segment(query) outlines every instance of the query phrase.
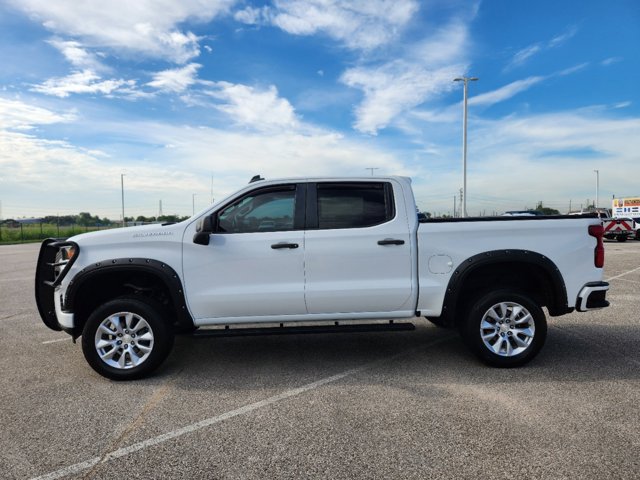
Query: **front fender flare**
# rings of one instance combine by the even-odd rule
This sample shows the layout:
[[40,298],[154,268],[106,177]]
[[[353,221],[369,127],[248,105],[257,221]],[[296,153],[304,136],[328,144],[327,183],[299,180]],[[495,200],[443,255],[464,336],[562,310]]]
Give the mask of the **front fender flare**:
[[157,260],[144,258],[120,258],[101,261],[86,267],[76,274],[69,283],[64,303],[65,309],[72,310],[77,300],[78,293],[86,282],[99,276],[114,272],[142,272],[151,274],[159,278],[167,288],[175,309],[176,320],[181,327],[194,328],[194,323],[187,307],[183,286],[180,278],[173,268],[163,262]]

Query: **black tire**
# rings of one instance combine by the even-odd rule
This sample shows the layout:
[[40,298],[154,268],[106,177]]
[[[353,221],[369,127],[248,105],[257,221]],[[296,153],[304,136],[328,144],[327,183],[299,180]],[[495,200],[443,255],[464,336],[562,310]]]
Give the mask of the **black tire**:
[[99,307],[90,315],[84,327],[82,337],[82,347],[85,358],[91,367],[102,376],[115,380],[129,380],[141,378],[151,373],[164,361],[172,349],[174,337],[173,331],[158,305],[150,299],[143,298],[121,297]]
[[461,327],[461,334],[468,347],[485,363],[491,366],[503,368],[517,367],[525,364],[536,356],[545,342],[547,331],[547,324],[545,315],[540,306],[527,295],[516,291],[506,289],[484,294],[471,303]]
[[619,242],[626,242],[627,238],[628,237],[624,235],[620,235],[616,237],[616,240]]

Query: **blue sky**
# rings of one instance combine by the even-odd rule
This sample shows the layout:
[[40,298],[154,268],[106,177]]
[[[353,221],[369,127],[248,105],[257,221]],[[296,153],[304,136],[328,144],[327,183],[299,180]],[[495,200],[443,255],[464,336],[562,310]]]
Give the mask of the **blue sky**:
[[471,215],[532,207],[539,201],[564,212],[596,197],[596,169],[600,172],[600,205],[609,205],[612,196],[640,196],[640,4],[636,1],[537,1],[285,0],[255,2],[227,0],[85,0],[0,0],[0,199],[3,218],[89,212],[114,219],[120,218],[120,173],[124,173],[126,216],[157,215],[161,199],[164,213],[190,214],[194,203],[197,210],[244,185],[257,172],[268,178],[295,176],[367,176],[371,167],[380,175],[411,175],[421,210],[449,214],[461,185],[462,87],[452,79],[464,75],[481,78],[469,86],[468,210]]

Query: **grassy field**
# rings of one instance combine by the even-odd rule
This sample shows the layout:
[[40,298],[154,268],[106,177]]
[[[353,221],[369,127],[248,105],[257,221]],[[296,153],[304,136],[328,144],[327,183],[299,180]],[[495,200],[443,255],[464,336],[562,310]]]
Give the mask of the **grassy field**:
[[22,224],[16,227],[11,227],[4,225],[0,225],[0,244],[8,244],[34,242],[40,241],[49,238],[66,238],[78,234],[98,230],[102,230],[110,228],[115,228],[115,226],[92,226],[70,225],[61,225],[41,223],[35,224]]

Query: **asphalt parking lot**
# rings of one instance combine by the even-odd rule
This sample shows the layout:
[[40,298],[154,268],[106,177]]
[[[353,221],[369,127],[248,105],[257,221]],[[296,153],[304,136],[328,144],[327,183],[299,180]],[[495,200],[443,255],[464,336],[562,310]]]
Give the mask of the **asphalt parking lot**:
[[500,370],[482,366],[464,347],[456,333],[416,320],[417,330],[406,332],[222,338],[178,337],[172,355],[153,378],[127,383],[110,382],[93,372],[85,362],[79,344],[73,344],[67,335],[47,329],[40,321],[33,298],[33,279],[38,245],[0,246],[0,450],[0,478],[152,478],[156,479],[271,478],[543,478],[638,479],[640,473],[640,241],[622,243],[606,242],[605,277],[611,284],[609,309],[549,319],[549,337],[540,355],[524,369]]

